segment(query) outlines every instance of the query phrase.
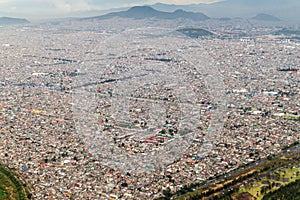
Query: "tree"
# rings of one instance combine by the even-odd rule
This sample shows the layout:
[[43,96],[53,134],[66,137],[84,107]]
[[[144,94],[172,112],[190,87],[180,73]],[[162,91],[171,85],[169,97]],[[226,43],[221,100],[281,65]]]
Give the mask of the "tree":
[[163,190],[163,194],[165,198],[166,199],[170,199],[172,196],[171,190],[169,187],[165,190]]

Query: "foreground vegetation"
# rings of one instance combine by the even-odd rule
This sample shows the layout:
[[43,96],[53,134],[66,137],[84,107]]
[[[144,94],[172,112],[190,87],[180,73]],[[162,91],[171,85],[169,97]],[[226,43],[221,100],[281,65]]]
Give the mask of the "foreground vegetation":
[[[272,172],[270,172],[267,176],[259,178],[259,179],[253,182],[252,182],[239,190],[237,197],[242,193],[247,193],[256,199],[260,200],[261,199],[271,199],[267,197],[272,193],[276,194],[280,189],[281,191],[283,187],[284,188],[288,187],[291,189],[295,187],[289,187],[295,183],[300,180],[300,170],[299,165],[293,165],[295,166],[290,166],[285,168],[281,168]],[[294,193],[298,190],[293,190],[293,194]],[[285,199],[292,199],[290,198],[282,198]]]
[[16,173],[9,169],[0,165],[0,200],[26,200],[31,198],[31,195],[27,187],[26,188],[26,184],[23,184],[21,180],[18,177]]
[[300,179],[298,179],[298,180],[276,190],[267,194],[263,197],[263,200],[272,200],[283,199],[296,200],[300,200]]
[[[165,197],[162,199],[177,199],[182,200],[205,199],[212,199],[216,200],[220,199],[224,200],[228,199],[236,200],[249,199],[254,200],[277,199],[299,199],[300,195],[300,189],[299,185],[300,175],[300,149],[298,147],[293,151],[288,151],[278,157],[269,157],[267,160],[257,164],[253,163],[242,168],[242,170],[230,173],[232,176],[220,176],[203,183],[195,183],[185,187],[174,194],[169,194],[165,193]],[[292,193],[297,195],[292,196]]]

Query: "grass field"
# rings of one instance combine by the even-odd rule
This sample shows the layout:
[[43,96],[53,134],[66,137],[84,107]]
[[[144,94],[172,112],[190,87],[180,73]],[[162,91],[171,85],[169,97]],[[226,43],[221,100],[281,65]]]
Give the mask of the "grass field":
[[0,200],[27,200],[30,195],[29,194],[28,190],[25,186],[18,178],[16,174],[12,171],[0,165]]
[[[300,168],[297,164],[293,166],[281,169],[275,172],[274,171],[274,176],[267,176],[263,178],[260,180],[254,182],[249,185],[244,187],[239,190],[238,194],[245,192],[247,192],[257,199],[257,200],[261,200],[264,196],[267,193],[272,192],[278,189],[283,186],[285,186],[295,181],[300,179]],[[262,192],[262,187],[267,187],[269,188],[267,192]]]

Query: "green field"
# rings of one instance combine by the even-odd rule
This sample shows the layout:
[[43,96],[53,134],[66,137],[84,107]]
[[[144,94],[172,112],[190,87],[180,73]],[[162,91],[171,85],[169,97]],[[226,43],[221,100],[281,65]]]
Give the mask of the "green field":
[[263,199],[265,195],[271,192],[273,192],[277,190],[282,187],[286,186],[296,181],[296,180],[300,180],[300,168],[298,165],[294,165],[296,166],[293,166],[281,169],[275,172],[272,172],[272,175],[268,175],[265,177],[261,178],[261,180],[256,181],[252,183],[251,184],[241,188],[238,193],[239,194],[244,193],[242,192],[247,192],[252,195],[255,199],[259,200]]
[[11,170],[4,167],[0,165],[0,200],[26,200],[30,198],[31,196],[28,190],[29,189],[25,187],[27,186],[21,182],[23,181],[20,181],[16,173],[15,173]]

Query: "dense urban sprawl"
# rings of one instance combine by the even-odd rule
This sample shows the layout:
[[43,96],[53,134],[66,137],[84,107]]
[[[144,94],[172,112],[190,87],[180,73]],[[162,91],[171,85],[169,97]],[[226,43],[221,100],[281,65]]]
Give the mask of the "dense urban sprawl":
[[[33,199],[153,199],[162,196],[164,190],[176,191],[187,184],[204,181],[213,176],[231,171],[243,165],[281,152],[282,148],[299,141],[300,112],[299,83],[300,41],[272,35],[274,31],[289,24],[248,24],[237,20],[225,21],[190,22],[185,20],[170,21],[130,20],[117,19],[86,22],[71,21],[58,24],[45,24],[1,29],[0,80],[0,153],[2,163],[18,171],[34,188]],[[210,30],[220,36],[192,39],[175,32],[176,28],[187,22]]]

